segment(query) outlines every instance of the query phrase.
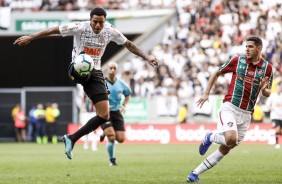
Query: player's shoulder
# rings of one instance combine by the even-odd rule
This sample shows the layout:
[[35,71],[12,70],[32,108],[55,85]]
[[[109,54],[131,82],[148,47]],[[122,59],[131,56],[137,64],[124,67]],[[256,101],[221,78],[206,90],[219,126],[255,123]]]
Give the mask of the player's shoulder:
[[78,22],[79,26],[84,27],[92,27],[90,25],[90,21],[80,21],[82,22]]
[[262,59],[263,61],[261,65],[262,68],[267,68],[267,70],[272,70],[272,66],[271,62],[270,62],[264,58],[261,57],[261,61]]
[[118,82],[125,83],[126,83],[123,79],[119,78],[116,79],[120,81]]
[[232,62],[236,61],[240,61],[238,60],[240,59],[244,56],[237,55],[233,55],[235,56],[231,56],[229,61],[234,61]]
[[114,24],[109,23],[111,22],[106,21],[104,25],[105,28],[116,29],[113,25]]
[[117,77],[116,81],[119,85],[123,85],[126,84],[125,81],[120,78]]
[[116,32],[117,30],[112,24],[107,21],[106,21],[104,25],[104,29],[105,31]]

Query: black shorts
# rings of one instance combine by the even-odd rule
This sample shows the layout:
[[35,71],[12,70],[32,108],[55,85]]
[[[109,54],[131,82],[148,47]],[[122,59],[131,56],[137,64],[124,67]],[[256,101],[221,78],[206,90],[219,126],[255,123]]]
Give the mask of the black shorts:
[[69,67],[69,75],[72,81],[73,81],[82,85],[85,93],[90,98],[94,105],[96,103],[104,100],[108,100],[108,96],[109,92],[105,79],[101,70],[97,70],[93,69],[91,73],[92,74],[90,74],[86,76],[81,76],[77,73],[75,71],[73,67],[73,66],[72,62]]
[[281,129],[282,127],[282,120],[274,119],[272,121],[273,127],[278,127],[278,125]]
[[107,128],[112,126],[113,127],[115,131],[125,131],[124,122],[123,116],[122,115],[120,111],[110,111],[110,117],[109,121],[101,125],[101,127],[103,130]]
[[82,84],[84,91],[94,104],[95,104],[100,101],[104,100],[108,100],[109,91],[106,83],[105,79],[101,70],[97,70],[93,69],[91,73],[91,77],[85,82]]

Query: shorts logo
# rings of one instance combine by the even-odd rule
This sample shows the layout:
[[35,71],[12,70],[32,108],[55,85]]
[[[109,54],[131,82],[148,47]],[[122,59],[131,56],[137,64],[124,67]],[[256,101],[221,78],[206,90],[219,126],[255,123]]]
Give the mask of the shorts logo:
[[232,127],[233,126],[233,122],[229,122],[227,123],[229,127]]

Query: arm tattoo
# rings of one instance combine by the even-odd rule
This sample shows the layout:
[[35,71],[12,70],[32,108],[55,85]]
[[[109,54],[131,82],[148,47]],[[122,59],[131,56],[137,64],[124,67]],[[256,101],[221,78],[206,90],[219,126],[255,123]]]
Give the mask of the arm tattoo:
[[128,40],[127,40],[125,44],[124,45],[128,50],[136,55],[141,57],[146,60],[147,60],[147,55],[138,47],[132,42]]

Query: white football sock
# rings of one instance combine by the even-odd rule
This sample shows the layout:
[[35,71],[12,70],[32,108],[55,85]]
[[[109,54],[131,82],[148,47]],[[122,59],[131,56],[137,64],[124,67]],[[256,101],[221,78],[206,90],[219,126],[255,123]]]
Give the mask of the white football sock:
[[210,169],[216,165],[217,165],[217,164],[224,156],[218,149],[217,150],[206,158],[193,172],[194,174],[199,175],[209,169]]
[[214,142],[221,145],[226,145],[226,143],[224,133],[213,133],[210,137],[210,141],[213,142]]

